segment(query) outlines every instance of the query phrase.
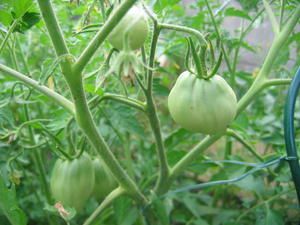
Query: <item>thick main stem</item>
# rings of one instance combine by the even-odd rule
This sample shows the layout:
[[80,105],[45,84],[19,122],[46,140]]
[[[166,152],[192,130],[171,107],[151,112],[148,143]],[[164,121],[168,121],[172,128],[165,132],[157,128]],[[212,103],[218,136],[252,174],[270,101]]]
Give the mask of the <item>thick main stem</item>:
[[112,173],[121,186],[130,194],[137,199],[145,203],[146,200],[138,188],[125,171],[121,166],[109,148],[107,144],[99,132],[92,118],[92,116],[87,104],[86,98],[84,93],[82,81],[81,76],[76,75],[75,77],[77,78],[70,86],[72,95],[74,100],[76,115],[76,120],[79,126],[82,130],[94,148],[95,152],[99,155],[110,169]]
[[[72,62],[68,57],[60,63],[64,77],[65,77],[70,88],[75,107],[75,117],[79,126],[93,147],[95,151],[103,160],[109,168],[121,187],[125,189],[128,194],[129,194],[141,203],[146,204],[147,201],[134,182],[123,169],[113,154],[97,129],[88,106],[84,90],[81,71],[96,50],[103,41],[101,38],[106,36],[112,28],[107,28],[107,30],[101,31],[107,34],[106,35],[99,33],[93,40],[91,45],[89,45],[83,55],[82,61],[79,60],[79,67],[74,67],[74,71],[73,68]],[[55,49],[58,56],[67,55],[69,54],[60,28],[58,24],[50,2],[49,0],[38,0],[41,11]],[[135,1],[133,0],[128,0],[122,4],[122,5],[116,13],[121,11],[119,19],[125,14],[130,7]],[[110,27],[113,23],[108,21],[104,27]],[[116,19],[114,16],[111,17]]]

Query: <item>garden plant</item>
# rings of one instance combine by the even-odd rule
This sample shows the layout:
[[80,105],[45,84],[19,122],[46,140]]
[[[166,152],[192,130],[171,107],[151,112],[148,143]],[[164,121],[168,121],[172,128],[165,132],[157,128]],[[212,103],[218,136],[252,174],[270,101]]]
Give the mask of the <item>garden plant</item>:
[[[146,224],[155,225],[181,224],[200,225],[269,225],[300,224],[300,214],[286,156],[283,133],[283,114],[287,90],[299,65],[300,39],[299,27],[300,5],[299,0],[240,0],[236,1],[198,0],[193,1],[165,0],[140,1],[134,0],[79,0],[75,1],[45,0],[0,0],[0,225],[76,224],[91,225],[101,224],[116,225]],[[249,34],[267,23],[264,36],[272,38],[272,42],[262,45],[257,37],[252,43],[248,38]],[[244,54],[249,54],[258,59],[249,70],[241,65]],[[295,118],[296,145],[299,134],[297,127],[300,117],[296,109]]]

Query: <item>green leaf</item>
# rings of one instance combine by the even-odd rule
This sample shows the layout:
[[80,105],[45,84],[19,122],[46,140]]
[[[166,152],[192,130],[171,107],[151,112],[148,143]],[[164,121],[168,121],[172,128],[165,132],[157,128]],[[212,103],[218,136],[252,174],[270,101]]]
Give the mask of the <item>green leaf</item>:
[[31,6],[33,2],[32,0],[14,0],[12,5],[13,6],[13,10],[15,18],[17,19],[22,17],[28,10]]
[[267,214],[261,213],[257,216],[257,220],[255,225],[284,225],[284,223],[283,219],[281,215],[275,211],[268,208],[266,211],[266,213]]
[[243,18],[251,21],[252,20],[251,18],[246,12],[233,7],[228,7],[230,8],[227,8],[225,12],[225,16],[230,16]]
[[155,199],[154,203],[153,204],[154,208],[158,218],[162,225],[166,225],[170,224],[169,217],[168,212],[167,214],[166,208],[163,201],[159,200],[160,199]]
[[195,217],[199,217],[200,216],[199,212],[201,211],[199,207],[199,205],[197,201],[197,199],[193,198],[188,197],[190,196],[185,196],[183,199],[183,203],[186,207]]
[[25,214],[22,209],[20,209],[17,202],[15,189],[14,186],[10,189],[9,190],[6,186],[3,178],[1,172],[0,173],[0,208],[3,214],[5,215],[12,225],[26,225],[27,223],[27,218]]
[[6,27],[8,27],[11,23],[13,19],[12,15],[7,11],[8,10],[2,9],[0,7],[0,24],[2,24]]
[[153,81],[153,91],[155,95],[164,96],[168,96],[169,94],[169,90],[165,85],[164,87],[161,83],[161,78],[154,78]]
[[116,200],[113,205],[114,205],[115,214],[116,216],[117,224],[124,225],[129,225],[136,224],[136,220],[137,220],[139,213],[137,208],[132,206],[130,198],[124,197]]
[[107,110],[107,114],[111,118],[109,118],[114,127],[118,127],[119,130],[127,131],[132,133],[133,134],[144,136],[144,130],[141,123],[137,120],[137,112],[133,109],[125,105],[119,104],[121,103],[112,102],[109,109]]
[[262,193],[264,190],[264,185],[262,177],[255,177],[253,175],[249,176],[234,184],[242,189],[254,192],[255,193]]
[[248,11],[253,9],[257,9],[257,6],[259,2],[259,0],[250,0],[252,1],[246,0],[237,0],[241,5],[243,8],[244,9]]
[[207,222],[204,220],[200,218],[199,218],[192,223],[195,225],[209,225],[208,222]]
[[40,14],[36,12],[26,12],[22,17],[22,18],[17,25],[14,30],[14,32],[18,32],[23,33],[27,30],[28,30],[33,26],[40,21]]

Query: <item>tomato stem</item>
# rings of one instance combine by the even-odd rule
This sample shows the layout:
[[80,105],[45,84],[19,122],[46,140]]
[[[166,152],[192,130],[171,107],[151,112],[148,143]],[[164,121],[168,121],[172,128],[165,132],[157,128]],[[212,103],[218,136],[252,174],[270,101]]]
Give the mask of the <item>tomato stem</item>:
[[206,75],[205,77],[205,69],[203,68],[204,66],[202,60],[202,58],[198,56],[196,49],[193,42],[191,38],[188,38],[191,51],[192,55],[191,53],[195,66],[196,70],[196,76],[200,79],[205,79]]
[[61,95],[47,87],[43,85],[41,85],[36,81],[21,73],[13,69],[2,64],[0,64],[0,70],[4,75],[12,77],[21,81],[27,85],[31,87],[48,97],[53,101],[64,108],[70,113],[73,115],[75,114],[75,111],[73,103]]
[[97,208],[88,218],[83,224],[84,225],[89,225],[93,223],[104,209],[108,207],[114,200],[125,194],[126,194],[126,192],[122,187],[118,187],[109,194],[107,196]]
[[146,108],[148,117],[156,143],[156,150],[159,162],[159,173],[158,178],[155,185],[155,189],[158,193],[163,184],[165,179],[169,177],[169,167],[167,159],[165,152],[165,149],[161,132],[160,127],[160,122],[158,118],[155,104],[153,98],[152,88],[153,78],[153,70],[149,68],[153,68],[157,43],[161,28],[157,22],[153,23],[154,29],[151,42],[151,47],[146,77],[147,79],[147,89],[145,94],[146,96],[147,104]]
[[204,79],[208,79],[206,64],[206,54],[207,46],[200,46],[200,60],[202,72],[202,75]]
[[0,46],[0,55],[3,49],[4,49],[5,45],[7,42],[14,29],[18,23],[20,21],[17,19],[15,19],[11,25],[2,42]]

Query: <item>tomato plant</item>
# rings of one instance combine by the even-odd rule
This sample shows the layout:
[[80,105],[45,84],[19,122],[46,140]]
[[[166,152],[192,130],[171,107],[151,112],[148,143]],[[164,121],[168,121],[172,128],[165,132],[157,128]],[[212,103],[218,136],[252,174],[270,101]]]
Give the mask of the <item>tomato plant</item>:
[[[284,152],[282,117],[286,91],[300,60],[296,53],[300,50],[299,34],[296,29],[300,16],[300,6],[297,0],[227,1],[211,0],[181,1],[95,0],[77,1],[39,0],[0,1],[0,225],[43,224],[47,225],[80,224],[86,225],[99,224],[123,225],[144,224],[166,225],[171,224],[277,225],[298,224],[300,215],[296,205],[294,187],[291,182],[289,169],[284,161],[297,158],[287,158]],[[80,149],[82,155],[77,157],[75,149]],[[296,139],[300,131],[295,126]]]

